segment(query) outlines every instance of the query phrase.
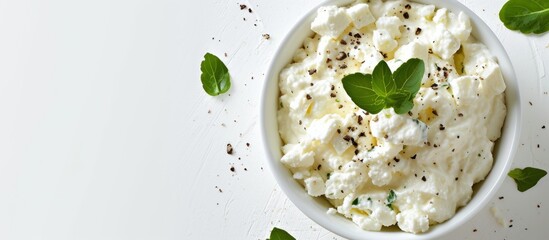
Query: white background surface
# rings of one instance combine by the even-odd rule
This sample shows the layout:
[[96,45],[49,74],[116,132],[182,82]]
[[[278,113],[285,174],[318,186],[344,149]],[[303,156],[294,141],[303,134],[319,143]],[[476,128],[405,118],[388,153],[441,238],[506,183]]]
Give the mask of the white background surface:
[[[277,186],[266,165],[258,124],[259,105],[266,68],[281,40],[297,20],[319,2],[311,0],[257,0],[241,1],[213,0],[199,1],[177,0],[107,0],[85,1],[55,0],[0,0],[0,239],[265,239],[273,226],[284,228],[298,239],[342,239],[318,226],[296,209]],[[533,166],[549,170],[549,35],[527,36],[505,29],[496,15],[505,1],[461,0],[491,26],[511,56],[521,86],[520,90],[523,110],[523,131],[513,167]],[[444,239],[540,239],[548,236],[549,202],[549,178],[545,177],[535,188],[520,194],[511,178],[506,179],[496,198],[471,221]],[[233,86],[227,95],[215,97],[207,96],[201,88],[199,65],[206,51],[220,56],[231,72]],[[489,208],[495,208],[505,223],[499,225]],[[233,156],[225,153],[227,142],[235,148]],[[253,8],[253,13],[239,9],[239,2]],[[269,40],[262,38],[263,33],[271,34]]]

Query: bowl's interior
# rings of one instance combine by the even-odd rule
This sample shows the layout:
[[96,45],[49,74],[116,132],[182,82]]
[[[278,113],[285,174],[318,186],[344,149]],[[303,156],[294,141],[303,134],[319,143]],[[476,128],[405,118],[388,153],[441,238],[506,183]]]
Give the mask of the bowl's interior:
[[[440,236],[455,228],[468,220],[486,204],[495,194],[510,167],[518,142],[520,124],[520,103],[518,86],[512,65],[503,47],[495,35],[484,22],[470,10],[455,0],[438,1],[434,0],[413,0],[416,2],[435,5],[439,8],[447,8],[454,12],[464,11],[470,18],[473,28],[472,35],[487,46],[499,62],[507,86],[506,93],[507,114],[502,131],[502,136],[497,142],[493,151],[494,155],[494,164],[490,173],[484,181],[475,185],[473,197],[467,205],[458,210],[455,216],[443,223],[431,227],[428,232],[416,235],[402,232],[394,228],[385,229],[380,232],[370,232],[362,230],[351,221],[342,216],[326,214],[327,209],[332,206],[323,197],[317,198],[309,196],[301,185],[293,179],[291,172],[279,161],[281,157],[281,140],[278,133],[277,110],[279,93],[278,86],[278,77],[280,72],[291,60],[296,50],[301,47],[305,38],[311,34],[310,25],[316,14],[316,8],[310,11],[290,32],[282,43],[274,57],[266,77],[261,108],[261,116],[262,132],[268,158],[268,163],[278,183],[291,201],[304,213],[310,218],[325,228],[339,235],[352,239],[425,239]],[[353,2],[352,0],[335,0],[325,2],[319,5],[344,5]]]

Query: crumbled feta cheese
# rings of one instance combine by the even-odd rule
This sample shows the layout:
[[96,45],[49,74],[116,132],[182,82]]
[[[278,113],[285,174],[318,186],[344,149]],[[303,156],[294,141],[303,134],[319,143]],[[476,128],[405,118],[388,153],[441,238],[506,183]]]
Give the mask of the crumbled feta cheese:
[[394,144],[410,145],[415,146],[422,146],[427,140],[427,126],[419,120],[411,118],[407,115],[400,115],[395,113],[393,109],[383,109],[377,116],[378,121],[370,121],[370,128],[373,136],[380,139],[383,139]]
[[369,9],[369,5],[364,3],[359,3],[347,9],[347,13],[352,20],[353,23],[355,27],[359,29],[364,27],[374,22],[375,20],[374,16],[372,14]]
[[505,218],[502,215],[498,208],[494,205],[490,207],[490,211],[498,224],[501,226],[505,226],[506,220],[505,222]]
[[360,49],[361,50],[355,49],[350,50],[353,52],[355,51],[360,52],[354,55],[359,56],[362,58],[357,58],[357,61],[361,61],[361,63],[359,71],[365,73],[371,73],[375,67],[379,62],[385,58],[383,56],[376,48],[368,46],[365,46]]
[[293,175],[294,180],[295,179],[300,179],[298,180],[304,179],[310,176],[311,174],[309,170],[296,170]]
[[327,36],[333,38],[338,38],[351,22],[351,21],[343,8],[339,8],[335,6],[327,6],[325,7],[320,7],[317,12],[317,16],[314,20],[311,25],[311,29],[315,32],[323,36]]
[[455,13],[450,12],[446,9],[438,9],[432,21],[436,23],[440,26],[441,25],[451,33],[455,37],[461,42],[466,41],[468,38],[472,29],[469,17],[463,12],[459,12],[457,17]]
[[[427,231],[430,225],[446,221],[455,214],[456,209],[467,204],[473,194],[472,185],[484,179],[491,169],[493,158],[491,151],[500,134],[506,112],[504,97],[505,85],[499,65],[486,47],[470,36],[471,26],[469,18],[463,13],[455,13],[429,5],[404,1],[382,1],[376,0],[344,7],[321,7],[311,27],[317,34],[306,39],[302,48],[296,51],[292,62],[280,72],[279,86],[280,92],[278,118],[280,136],[284,143],[281,162],[291,170],[294,178],[302,184],[309,196],[325,196],[334,207],[328,210],[329,214],[340,214],[350,219],[364,230],[380,230],[385,226],[398,225],[403,231],[417,233]],[[398,115],[391,109],[386,109],[377,114],[368,113],[358,108],[347,95],[341,83],[343,76],[356,72],[371,73],[379,61],[386,60],[392,72],[410,58],[421,58],[425,64],[425,72],[420,90],[414,100],[414,108],[406,114]],[[390,191],[394,191],[396,198],[389,208],[386,201]],[[405,9],[407,16],[393,9]]]
[[417,233],[426,232],[429,227],[429,219],[427,215],[422,213],[418,210],[409,210],[400,212],[396,217],[398,222],[398,227],[407,232]]
[[491,123],[487,125],[487,136],[490,141],[496,141],[501,135],[501,126],[505,118],[506,112],[506,107],[503,93],[495,96],[492,102],[494,102],[490,106],[489,113],[487,117],[486,122]]
[[[469,37],[472,30],[472,28],[469,17],[464,13],[460,12],[457,17],[457,21],[452,21],[453,24],[449,27],[451,33],[458,39],[462,42],[466,41]],[[452,17],[456,15],[452,13]],[[452,18],[455,19],[455,17]]]
[[453,36],[449,31],[441,27],[437,27],[437,29],[433,35],[433,39],[432,48],[433,52],[439,56],[443,59],[448,60],[458,51],[460,47],[460,43],[458,39]]
[[425,62],[428,62],[428,51],[427,46],[424,45],[420,43],[414,41],[400,47],[395,53],[394,58],[400,60],[404,62],[412,58],[416,58],[421,59]]
[[336,215],[337,214],[337,210],[334,208],[328,208],[327,213],[327,214],[332,215]]
[[392,17],[383,17],[379,18],[376,22],[376,25],[377,29],[382,29],[388,31],[391,37],[396,38],[401,37],[400,26],[404,24],[402,22],[399,18],[395,16],[390,16]]
[[499,65],[493,62],[487,64],[484,71],[480,74],[481,92],[492,95],[497,95],[503,93],[506,88],[505,82],[504,82]]
[[416,9],[418,15],[422,17],[427,20],[432,18],[434,16],[435,12],[435,7],[434,5],[430,5],[414,4],[413,9]]
[[352,145],[353,144],[349,141],[346,141],[343,137],[339,137],[337,138],[333,138],[332,143],[332,145],[337,154],[342,154],[349,149]]
[[373,35],[373,42],[375,47],[380,51],[385,53],[390,52],[395,49],[398,45],[398,43],[388,31],[384,29],[380,29],[378,30],[374,30]]
[[314,152],[310,151],[306,151],[302,146],[302,144],[288,144],[283,147],[284,156],[281,159],[282,162],[288,166],[294,168],[306,168],[311,166],[314,162]]
[[315,175],[305,179],[304,181],[306,190],[307,190],[308,194],[315,197],[323,195],[325,191],[325,187],[324,180],[317,174],[315,174]]
[[463,76],[450,81],[450,85],[452,89],[455,98],[458,105],[474,104],[475,100],[479,97],[477,95],[479,91],[479,82],[478,78],[476,78],[469,76]]
[[326,182],[326,190],[325,194],[327,198],[334,199],[342,199],[350,193],[354,192],[356,188],[362,184],[366,179],[366,167],[362,164],[354,162],[350,162],[344,165],[342,171],[332,173],[330,177]]
[[446,25],[448,21],[448,9],[444,8],[443,8],[436,10],[434,17],[433,16],[433,21],[434,23]]
[[463,50],[465,58],[464,70],[468,74],[479,76],[481,80],[481,92],[488,94],[491,96],[501,94],[505,90],[506,86],[502,77],[500,68],[487,49],[484,45],[476,43],[467,43],[463,45]]
[[396,16],[390,17],[383,17],[379,18],[376,22],[376,26],[377,30],[374,30],[373,35],[373,41],[374,45],[378,50],[386,53],[390,52],[395,49],[398,45],[398,43],[395,39],[401,36],[400,27],[402,25],[402,21]]
[[313,120],[307,131],[309,136],[314,140],[318,140],[322,143],[328,143],[336,132],[337,128],[342,125],[341,117],[335,114],[328,114],[317,120]]

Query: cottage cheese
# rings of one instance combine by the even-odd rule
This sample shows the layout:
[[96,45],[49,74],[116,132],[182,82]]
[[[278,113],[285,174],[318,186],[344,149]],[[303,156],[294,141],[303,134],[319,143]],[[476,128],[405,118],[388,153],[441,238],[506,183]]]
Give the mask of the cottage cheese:
[[[282,161],[293,173],[294,178],[301,182],[309,196],[324,197],[335,207],[327,213],[339,213],[350,219],[363,229],[378,231],[384,226],[398,225],[403,231],[414,233],[425,232],[431,225],[446,221],[454,215],[457,208],[468,203],[473,192],[472,186],[485,178],[492,166],[492,148],[499,137],[506,112],[504,97],[505,85],[497,62],[484,45],[477,42],[471,35],[471,25],[467,15],[412,2],[371,0],[367,3],[359,2],[347,7],[328,6],[320,8],[310,28],[316,33],[305,40],[289,65],[280,72],[279,86],[281,94],[278,115],[280,135],[284,143]],[[343,90],[341,79],[347,74],[357,72],[370,73],[379,61],[385,60],[393,71],[410,58],[422,58],[426,67],[421,88],[414,100],[414,107],[408,114],[398,115],[391,109],[386,109],[377,114],[370,114],[356,106]],[[391,189],[396,195],[396,200],[389,204],[387,197]]]

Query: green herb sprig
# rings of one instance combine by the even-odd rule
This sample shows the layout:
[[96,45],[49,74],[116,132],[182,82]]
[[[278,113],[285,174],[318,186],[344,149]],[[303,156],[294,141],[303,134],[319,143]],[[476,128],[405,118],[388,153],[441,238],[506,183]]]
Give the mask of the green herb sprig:
[[523,33],[529,34],[530,33],[540,34],[549,31],[549,0],[509,0],[502,8],[499,13],[499,17],[500,19],[508,29],[514,30],[518,30]]
[[216,96],[223,93],[227,92],[231,87],[230,76],[228,69],[222,61],[216,56],[210,53],[205,53],[204,59],[201,63],[201,81],[204,89],[206,93],[212,96]]
[[292,236],[286,231],[285,230],[274,227],[271,232],[270,235],[269,240],[297,240]]
[[394,191],[392,190],[391,189],[388,195],[386,200],[387,202],[386,206],[390,208],[392,211],[393,209],[392,203],[396,200],[397,197]]
[[517,189],[521,192],[523,192],[531,188],[537,184],[540,179],[544,177],[547,173],[545,170],[529,167],[523,168],[525,169],[516,168],[510,171],[508,174],[509,177],[513,178],[517,185]]
[[343,87],[351,99],[356,105],[370,113],[375,114],[386,108],[393,108],[397,114],[405,114],[413,108],[413,100],[420,88],[425,68],[423,60],[413,58],[402,64],[393,74],[385,61],[380,61],[375,67],[372,74],[354,73],[346,76],[342,79]]

